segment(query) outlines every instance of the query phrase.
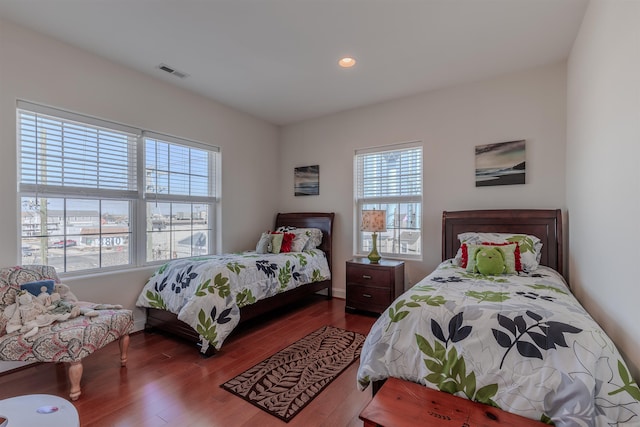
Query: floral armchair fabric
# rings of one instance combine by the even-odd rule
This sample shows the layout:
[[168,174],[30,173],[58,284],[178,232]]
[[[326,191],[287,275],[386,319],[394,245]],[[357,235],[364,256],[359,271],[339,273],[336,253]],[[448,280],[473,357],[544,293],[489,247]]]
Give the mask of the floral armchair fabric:
[[[26,338],[18,332],[6,333],[6,319],[3,312],[7,306],[14,303],[22,283],[52,278],[56,284],[61,282],[53,266],[30,265],[0,268],[0,360],[8,361],[45,362],[68,362],[76,366],[75,373],[82,373],[81,359],[113,341],[120,339],[121,362],[124,367],[127,357],[128,335],[133,325],[133,313],[125,309],[99,310],[96,317],[79,316],[62,322],[57,322],[39,329],[35,335]],[[71,400],[77,399],[80,393],[80,376],[74,377],[70,366],[69,376],[71,383]]]

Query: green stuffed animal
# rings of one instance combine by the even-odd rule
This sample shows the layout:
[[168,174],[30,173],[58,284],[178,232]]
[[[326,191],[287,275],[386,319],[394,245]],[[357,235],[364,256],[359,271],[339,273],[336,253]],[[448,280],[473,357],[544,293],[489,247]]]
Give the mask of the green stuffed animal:
[[480,247],[474,252],[475,266],[475,271],[485,275],[496,275],[505,273],[507,269],[505,262],[505,256],[503,250],[498,247]]

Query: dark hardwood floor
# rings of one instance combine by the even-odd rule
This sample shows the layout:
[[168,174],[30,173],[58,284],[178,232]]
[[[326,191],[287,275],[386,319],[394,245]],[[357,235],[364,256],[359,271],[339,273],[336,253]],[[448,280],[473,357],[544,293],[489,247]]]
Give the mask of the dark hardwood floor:
[[[85,359],[81,398],[73,403],[78,411],[82,427],[105,426],[219,426],[223,427],[246,426],[363,426],[357,415],[371,399],[370,388],[361,393],[356,386],[357,360],[287,424],[219,387],[222,383],[318,328],[326,324],[366,334],[375,321],[375,317],[344,313],[345,300],[337,299],[312,298],[307,302],[291,307],[287,311],[259,318],[239,327],[227,340],[218,354],[210,358],[203,358],[193,345],[157,334],[140,332],[131,335],[128,367],[120,369],[118,343],[112,343]],[[68,384],[64,364],[40,364],[0,376],[0,399],[27,394],[43,393],[68,398]]]

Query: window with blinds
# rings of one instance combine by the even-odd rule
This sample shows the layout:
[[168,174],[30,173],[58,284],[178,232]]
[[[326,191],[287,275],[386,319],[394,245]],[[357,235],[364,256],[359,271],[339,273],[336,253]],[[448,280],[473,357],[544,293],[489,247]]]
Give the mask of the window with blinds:
[[159,260],[210,253],[213,231],[210,226],[215,211],[219,150],[215,147],[144,131],[140,129],[35,104],[19,101],[17,111],[17,135],[19,154],[18,182],[21,202],[20,233],[22,252],[21,264],[45,264],[54,266],[60,272],[83,271],[108,268],[121,268]]
[[354,181],[355,185],[356,221],[357,226],[355,252],[365,256],[371,249],[372,242],[371,233],[360,231],[363,210],[377,209],[386,211],[386,231],[378,234],[378,250],[381,255],[405,259],[421,259],[422,231],[422,143],[409,143],[386,147],[356,151],[354,163],[355,177]]
[[213,231],[212,227],[213,207],[215,203],[218,151],[179,139],[146,132],[143,136],[145,147],[145,185],[147,220],[147,261],[154,261],[210,254],[210,244]]

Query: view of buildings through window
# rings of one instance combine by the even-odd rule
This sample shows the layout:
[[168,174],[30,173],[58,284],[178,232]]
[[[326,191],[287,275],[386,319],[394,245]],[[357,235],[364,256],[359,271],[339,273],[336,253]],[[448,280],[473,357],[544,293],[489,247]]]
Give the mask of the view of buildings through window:
[[[92,119],[83,122],[84,117],[23,102],[18,112],[19,125],[21,220],[22,264],[48,264],[63,272],[119,267],[210,253],[215,211],[216,172],[219,155],[217,148],[154,134]],[[139,175],[136,166],[144,152],[144,172]]]
[[147,251],[147,261],[154,261],[193,256],[205,255],[209,253],[208,243],[210,239],[209,207],[205,204],[160,203],[148,202],[147,207]]
[[128,265],[130,261],[131,230],[129,225],[130,219],[130,201],[52,198],[40,197],[36,198],[22,197],[22,252],[23,264],[50,264],[60,271],[71,271],[113,266]]
[[213,188],[216,164],[211,153],[201,148],[183,145],[168,141],[161,135],[145,133],[144,137],[145,149],[145,183],[147,222],[146,229],[146,258],[147,262],[192,256],[210,254],[209,242],[211,241],[213,217],[210,194],[214,193]]

